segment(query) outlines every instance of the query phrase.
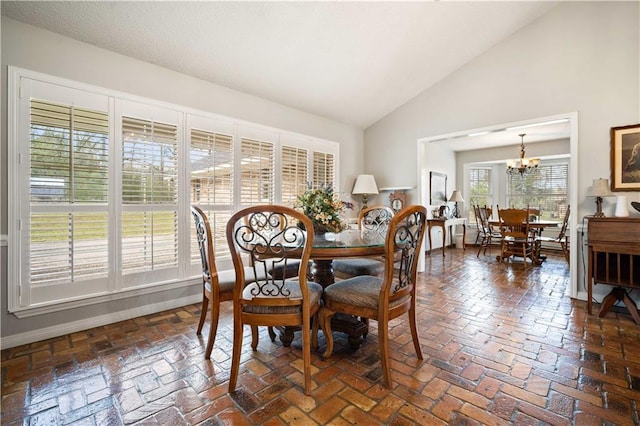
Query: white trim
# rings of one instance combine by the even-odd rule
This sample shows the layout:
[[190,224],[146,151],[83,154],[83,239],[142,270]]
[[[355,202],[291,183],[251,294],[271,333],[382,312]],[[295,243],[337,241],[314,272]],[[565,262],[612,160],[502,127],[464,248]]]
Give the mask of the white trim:
[[0,345],[2,350],[14,347],[60,336],[126,320],[163,311],[201,302],[201,294],[196,294],[191,296],[187,296],[180,298],[129,309],[124,311],[120,311],[53,326],[8,336],[3,336]]
[[[562,119],[569,119],[571,124],[570,136],[569,180],[569,204],[575,208],[569,219],[570,238],[570,282],[569,297],[574,298],[578,297],[578,272],[577,251],[575,245],[577,240],[577,233],[578,179],[578,112],[569,112],[551,116],[492,126],[427,137],[417,138],[417,196],[420,204],[429,205],[424,201],[425,193],[425,188],[428,189],[428,173],[424,170],[424,158],[427,144],[434,141],[481,132],[510,127],[528,125]],[[426,256],[419,256],[418,271],[423,272],[426,266]],[[426,242],[423,242],[423,248],[420,252],[424,253],[426,248]]]
[[199,284],[201,278],[192,278],[188,280],[175,281],[164,284],[150,284],[145,287],[141,287],[130,290],[123,290],[112,293],[89,297],[81,297],[76,299],[63,302],[55,302],[45,305],[27,307],[11,312],[14,315],[18,318],[26,318],[55,312],[102,303],[134,297],[142,295],[151,294],[179,288],[185,288],[190,286]]

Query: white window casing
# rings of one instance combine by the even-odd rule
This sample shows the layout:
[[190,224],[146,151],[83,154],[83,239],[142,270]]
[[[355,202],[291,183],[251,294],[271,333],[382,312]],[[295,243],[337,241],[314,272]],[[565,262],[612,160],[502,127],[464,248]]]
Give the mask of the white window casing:
[[239,208],[258,203],[281,203],[290,206],[309,181],[315,186],[337,182],[339,144],[323,140],[79,83],[9,66],[8,115],[9,190],[8,279],[8,308],[18,316],[30,316],[199,282],[200,260],[193,238],[193,221],[189,206],[196,203],[206,211],[213,228],[217,263],[220,270],[231,268],[226,245],[225,226],[230,215]]

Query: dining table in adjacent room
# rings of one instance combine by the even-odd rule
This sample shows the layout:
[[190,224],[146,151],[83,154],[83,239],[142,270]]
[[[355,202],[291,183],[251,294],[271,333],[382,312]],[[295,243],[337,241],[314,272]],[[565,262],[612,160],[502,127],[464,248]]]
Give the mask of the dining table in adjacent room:
[[[559,221],[545,220],[537,220],[529,222],[529,228],[532,233],[539,236],[541,235],[545,228],[556,228],[563,223]],[[490,220],[489,224],[498,228],[500,227],[500,220]],[[546,259],[542,257],[536,259],[532,259],[534,263],[539,265]],[[496,256],[496,260],[500,261],[500,256]]]

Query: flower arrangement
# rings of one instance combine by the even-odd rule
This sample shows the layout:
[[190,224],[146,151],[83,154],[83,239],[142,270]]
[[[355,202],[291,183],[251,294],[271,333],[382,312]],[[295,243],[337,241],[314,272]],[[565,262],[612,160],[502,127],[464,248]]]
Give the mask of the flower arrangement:
[[323,232],[332,232],[336,233],[346,229],[348,225],[342,221],[340,215],[344,210],[353,208],[353,204],[348,202],[343,202],[334,191],[333,186],[329,184],[314,188],[308,182],[306,191],[298,196],[294,204],[294,208],[309,217],[314,225],[314,232],[318,233]]

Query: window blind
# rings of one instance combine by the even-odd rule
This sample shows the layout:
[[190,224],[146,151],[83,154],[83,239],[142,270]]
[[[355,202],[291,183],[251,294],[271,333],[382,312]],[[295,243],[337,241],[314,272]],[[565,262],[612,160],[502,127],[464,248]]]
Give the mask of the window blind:
[[473,206],[478,205],[482,207],[486,206],[491,207],[493,198],[492,193],[491,168],[470,168],[468,173],[469,185],[469,216],[471,221],[475,220],[475,216]]
[[240,201],[242,205],[268,204],[272,204],[275,198],[274,191],[274,144],[270,142],[246,138],[241,138],[240,181]]
[[538,168],[523,176],[507,176],[507,201],[510,206],[516,208],[534,208],[540,210],[540,218],[550,220],[561,219],[568,204],[568,163],[558,163],[554,164],[541,164]]
[[177,148],[177,127],[172,124],[124,116],[122,120],[122,201],[125,208],[122,215],[122,270],[124,274],[155,270],[177,266],[178,258],[177,201]]
[[[68,105],[32,99],[30,103],[30,168],[29,191],[30,196],[29,235],[29,281],[31,285],[68,283],[108,275],[108,225],[107,214],[109,145],[107,113]],[[79,205],[88,205],[85,212],[79,211]]]
[[320,152],[313,152],[313,159],[312,184],[315,189],[323,185],[335,184],[335,160],[333,154]]
[[[214,251],[216,258],[228,255],[229,251],[226,239],[226,223],[231,214],[233,203],[233,136],[206,130],[191,128],[190,133],[190,148],[191,202],[202,208],[208,218],[212,232]],[[201,263],[194,223],[191,219],[190,224],[191,232],[190,257],[192,263]]]
[[282,203],[289,206],[293,206],[297,196],[303,193],[306,188],[308,180],[308,150],[305,149],[286,145],[282,147],[281,161],[282,195]]

